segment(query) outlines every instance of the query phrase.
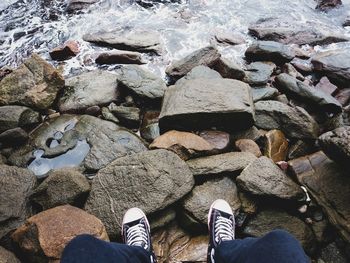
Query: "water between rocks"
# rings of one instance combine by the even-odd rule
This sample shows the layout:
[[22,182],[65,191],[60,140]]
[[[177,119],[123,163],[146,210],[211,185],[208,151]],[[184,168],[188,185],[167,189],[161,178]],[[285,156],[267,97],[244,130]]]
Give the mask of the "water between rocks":
[[[0,67],[5,65],[15,67],[27,56],[34,51],[50,61],[48,51],[69,39],[75,39],[82,42],[82,51],[79,56],[71,60],[64,66],[66,75],[79,71],[93,68],[96,66],[83,64],[87,55],[96,52],[97,48],[86,42],[82,41],[82,36],[88,32],[95,32],[101,30],[130,30],[139,29],[154,30],[160,33],[166,48],[164,55],[148,58],[151,62],[146,66],[153,71],[164,76],[164,68],[172,59],[177,59],[194,50],[207,45],[215,32],[219,30],[232,30],[246,35],[249,25],[262,18],[279,17],[286,18],[290,21],[317,21],[327,25],[342,28],[342,23],[350,12],[350,0],[343,0],[343,7],[324,13],[315,10],[316,2],[311,0],[180,0],[176,3],[158,4],[151,8],[143,8],[133,0],[102,0],[78,13],[72,14],[65,12],[65,0],[2,0],[0,4]],[[220,52],[227,57],[241,57],[247,45],[220,47]],[[346,30],[350,36],[350,26]],[[327,48],[335,48],[335,44]],[[253,38],[248,37],[248,42]]]

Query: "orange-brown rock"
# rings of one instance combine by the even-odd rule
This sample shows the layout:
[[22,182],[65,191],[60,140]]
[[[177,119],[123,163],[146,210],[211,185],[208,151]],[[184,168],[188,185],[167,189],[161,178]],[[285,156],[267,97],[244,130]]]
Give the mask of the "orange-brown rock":
[[214,148],[212,152],[216,154],[226,152],[230,149],[231,143],[230,134],[227,133],[222,131],[208,130],[207,131],[203,131],[199,133],[199,136],[204,139],[211,144]]
[[69,40],[62,45],[53,49],[50,53],[50,55],[53,60],[57,60],[60,61],[68,59],[75,56],[80,52],[79,44],[77,41],[71,40]]
[[204,235],[196,236],[192,237],[187,234],[180,228],[174,223],[166,228],[158,231],[154,234],[152,238],[153,242],[154,250],[159,263],[163,263],[165,262],[170,263],[193,262],[193,263],[206,262],[206,256],[208,244],[208,237]]
[[253,154],[257,157],[263,156],[262,155],[262,154],[259,147],[256,142],[250,139],[240,139],[235,142],[235,147],[241,152],[249,152]]
[[271,130],[265,134],[265,142],[264,155],[272,159],[274,162],[285,161],[288,151],[288,142],[283,132],[279,130]]
[[167,149],[172,151],[179,155],[183,160],[187,160],[192,157],[200,155],[213,150],[215,148],[211,144],[199,136],[195,134],[188,132],[182,132],[173,130],[168,132],[167,132],[156,138],[150,146],[150,149]]
[[26,223],[20,227],[12,234],[12,238],[27,256],[29,262],[37,262],[43,260],[59,260],[65,246],[76,236],[82,234],[89,234],[94,236],[103,240],[109,240],[109,239],[104,226],[99,219],[78,208],[68,205],[63,205],[47,210],[27,219]]

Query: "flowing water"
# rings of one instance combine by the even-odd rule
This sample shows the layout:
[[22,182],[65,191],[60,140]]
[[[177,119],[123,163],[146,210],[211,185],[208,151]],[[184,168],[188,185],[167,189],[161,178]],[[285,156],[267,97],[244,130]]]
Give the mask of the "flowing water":
[[[32,52],[36,52],[50,61],[48,51],[69,39],[74,39],[80,41],[82,52],[75,58],[71,59],[64,64],[65,76],[73,72],[92,69],[95,65],[86,63],[88,56],[101,49],[82,41],[82,37],[86,32],[138,29],[154,30],[160,33],[166,49],[165,53],[161,56],[148,57],[149,62],[147,67],[160,74],[164,74],[164,67],[174,59],[177,59],[194,50],[209,44],[214,34],[219,30],[232,31],[247,34],[248,26],[261,18],[276,17],[284,17],[291,21],[317,21],[343,30],[341,25],[347,15],[350,15],[350,0],[343,0],[343,7],[324,13],[315,10],[315,0],[309,0],[180,0],[176,3],[158,4],[151,8],[144,8],[131,0],[102,0],[81,12],[73,14],[66,14],[64,0],[21,0],[16,2],[12,0],[1,0],[0,10],[0,67],[5,65],[15,67]],[[241,57],[247,45],[239,45],[234,47],[221,47],[220,50],[225,57]],[[350,34],[350,28],[348,27],[345,34]],[[246,35],[249,44],[252,39]]]

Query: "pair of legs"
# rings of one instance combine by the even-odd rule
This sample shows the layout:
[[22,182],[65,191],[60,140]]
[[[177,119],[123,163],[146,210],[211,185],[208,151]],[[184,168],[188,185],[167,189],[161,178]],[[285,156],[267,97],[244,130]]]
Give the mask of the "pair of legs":
[[[223,200],[217,200],[212,205],[209,212],[208,219],[209,234],[210,238],[208,249],[208,263],[307,263],[309,261],[298,241],[287,232],[280,230],[275,230],[260,238],[256,238],[234,239],[234,229],[235,223],[233,213],[228,203]],[[123,227],[122,231],[124,244],[120,244],[102,241],[89,235],[81,235],[75,238],[66,246],[61,259],[61,263],[152,263],[156,262],[151,243],[149,224],[146,217],[140,209],[133,208],[126,213],[123,220]]]

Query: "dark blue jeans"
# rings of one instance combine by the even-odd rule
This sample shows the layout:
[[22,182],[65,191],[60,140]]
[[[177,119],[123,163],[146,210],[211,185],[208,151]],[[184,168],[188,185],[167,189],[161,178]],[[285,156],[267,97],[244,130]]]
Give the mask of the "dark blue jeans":
[[[215,258],[216,263],[308,263],[309,261],[298,241],[287,232],[280,230],[275,230],[260,238],[247,238],[224,242],[216,249]],[[142,248],[138,247],[133,247],[122,244],[107,242],[99,240],[89,235],[80,235],[72,240],[65,248],[61,259],[61,263],[150,263],[150,254]]]

